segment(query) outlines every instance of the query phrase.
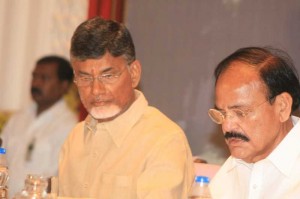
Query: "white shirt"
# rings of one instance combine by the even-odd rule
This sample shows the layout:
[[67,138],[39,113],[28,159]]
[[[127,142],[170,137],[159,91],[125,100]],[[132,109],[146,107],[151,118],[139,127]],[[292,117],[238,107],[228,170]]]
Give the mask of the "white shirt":
[[68,134],[77,122],[77,116],[69,108],[63,99],[62,99],[48,109],[43,112],[36,118],[36,111],[37,107],[35,103],[31,104],[28,108],[17,113],[12,116],[3,130],[1,136],[3,140],[3,146],[7,151],[7,155],[10,179],[9,180],[9,197],[11,198],[24,187],[24,184],[27,174],[41,174],[47,176],[53,176],[58,174],[58,157],[61,146]]
[[292,117],[294,126],[291,130],[281,142],[268,157],[253,164],[250,164],[230,156],[213,179],[210,185],[210,190],[214,199],[300,199],[300,122],[298,117]]

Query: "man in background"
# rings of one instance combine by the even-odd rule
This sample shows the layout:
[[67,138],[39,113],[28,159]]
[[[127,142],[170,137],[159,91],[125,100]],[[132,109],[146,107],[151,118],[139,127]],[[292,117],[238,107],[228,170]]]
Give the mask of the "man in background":
[[194,170],[190,148],[184,133],[180,127],[155,108],[150,106],[142,92],[135,89],[140,81],[141,73],[141,63],[136,59],[134,45],[128,29],[123,25],[110,20],[105,20],[97,17],[84,22],[76,29],[71,41],[71,62],[74,70],[75,80],[81,100],[89,114],[85,120],[77,125],[70,134],[64,144],[61,152],[59,170],[59,196],[79,198],[124,199],[186,199],[193,179]]
[[299,118],[290,114],[299,107],[300,99],[300,87],[298,77],[292,61],[286,53],[278,49],[268,48],[251,47],[239,49],[235,52],[226,58],[219,64],[215,70],[215,109],[210,109],[209,114],[213,121],[221,125],[225,138],[227,144],[230,150],[231,155],[224,164],[212,180],[210,186],[212,198],[217,199],[296,199],[300,198],[300,123]]
[[42,174],[46,176],[50,176],[57,175],[58,171],[58,161],[59,151],[64,140],[71,129],[77,122],[76,114],[70,109],[63,98],[64,94],[66,94],[72,83],[73,79],[73,72],[69,62],[62,57],[54,56],[46,56],[37,61],[35,68],[32,73],[31,90],[32,98],[34,102],[28,107],[14,114],[5,126],[1,135],[3,142],[3,147],[7,149],[7,154],[10,178],[9,181],[9,194],[11,198],[24,187],[24,181],[27,174]]

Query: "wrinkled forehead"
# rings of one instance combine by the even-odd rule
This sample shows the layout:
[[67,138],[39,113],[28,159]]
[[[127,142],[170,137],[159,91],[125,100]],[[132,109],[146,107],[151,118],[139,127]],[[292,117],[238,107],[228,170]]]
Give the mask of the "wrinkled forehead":
[[82,73],[98,75],[104,72],[115,71],[119,71],[124,68],[127,64],[126,60],[123,56],[115,57],[108,53],[105,54],[105,55],[100,58],[96,59],[92,59],[80,60],[75,59],[71,60],[72,66],[75,74],[76,73],[80,72]]
[[220,106],[226,102],[226,104],[231,103],[245,102],[253,101],[257,98],[265,98],[266,94],[266,88],[264,83],[261,79],[258,70],[254,67],[250,65],[244,63],[238,62],[234,62],[224,71],[220,75],[216,83],[215,89],[215,93],[216,105]]
[[80,57],[73,56],[71,53],[70,58],[71,63],[76,62],[83,62],[89,60],[100,60],[106,57],[110,57],[111,59],[118,58],[118,59],[120,58],[124,59],[124,61],[128,63],[128,57],[124,54],[117,56],[112,55],[110,52],[106,52],[102,55],[100,55],[96,57],[86,57],[83,59]]

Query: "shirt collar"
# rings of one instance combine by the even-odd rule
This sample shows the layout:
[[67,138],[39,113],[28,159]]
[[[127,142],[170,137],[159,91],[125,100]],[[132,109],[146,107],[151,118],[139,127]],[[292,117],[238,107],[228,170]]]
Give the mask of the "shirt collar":
[[292,167],[294,166],[294,162],[295,162],[299,155],[300,147],[299,143],[300,137],[300,121],[298,117],[296,117],[292,116],[292,121],[294,125],[294,126],[290,131],[280,143],[267,158],[270,162],[271,161],[276,168],[285,175],[287,176],[291,175]]
[[85,125],[84,130],[86,134],[87,131],[91,131],[95,133],[97,132],[97,129],[105,128],[109,133],[112,138],[112,139],[117,146],[120,147],[122,143],[132,128],[135,124],[141,117],[145,111],[147,106],[148,106],[148,103],[144,96],[142,92],[135,90],[135,97],[136,99],[130,107],[123,113],[113,120],[111,121],[106,122],[98,123],[96,119],[95,119],[89,115],[86,119],[85,121]]
[[231,155],[225,163],[226,165],[225,169],[226,168],[227,168],[226,172],[230,172],[234,169],[239,166],[243,166],[249,168],[247,169],[252,169],[253,165],[253,163],[248,163],[240,159],[235,158],[232,156]]

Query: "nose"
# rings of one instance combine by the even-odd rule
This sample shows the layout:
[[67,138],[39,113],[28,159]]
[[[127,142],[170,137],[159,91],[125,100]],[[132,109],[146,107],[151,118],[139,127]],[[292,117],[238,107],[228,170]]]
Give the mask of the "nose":
[[222,124],[221,124],[223,132],[231,131],[232,130],[237,128],[238,124],[236,118],[230,115],[226,115],[223,120]]
[[106,92],[106,87],[104,83],[100,80],[96,79],[93,80],[95,81],[93,81],[91,86],[92,88],[92,94],[96,96],[102,94]]

